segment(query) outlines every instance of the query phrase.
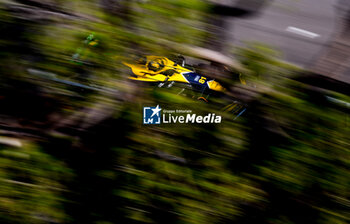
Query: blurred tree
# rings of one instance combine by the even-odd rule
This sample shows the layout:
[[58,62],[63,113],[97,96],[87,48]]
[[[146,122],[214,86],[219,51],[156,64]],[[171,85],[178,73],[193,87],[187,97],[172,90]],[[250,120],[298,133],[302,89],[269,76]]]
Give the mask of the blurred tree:
[[24,221],[27,223],[64,223],[69,222],[69,217],[64,213],[63,204],[67,201],[61,195],[70,189],[65,188],[65,184],[69,182],[73,176],[72,170],[68,169],[64,163],[54,158],[46,153],[35,144],[26,143],[21,149],[1,146],[0,151],[0,180],[1,184],[0,191],[0,223],[20,223]]

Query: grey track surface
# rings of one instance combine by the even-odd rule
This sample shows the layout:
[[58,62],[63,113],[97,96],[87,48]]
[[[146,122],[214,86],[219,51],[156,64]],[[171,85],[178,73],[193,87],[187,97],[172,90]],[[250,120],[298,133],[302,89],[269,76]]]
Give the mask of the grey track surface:
[[[244,46],[246,41],[258,41],[270,45],[282,53],[281,59],[286,61],[303,67],[307,67],[316,60],[321,51],[326,47],[335,31],[336,27],[337,12],[336,7],[338,0],[273,0],[267,7],[263,9],[261,13],[253,17],[241,19],[233,18],[225,18],[229,28],[226,33],[226,37],[232,45]],[[309,31],[321,36],[314,38],[307,37],[291,32],[285,30],[290,26]]]

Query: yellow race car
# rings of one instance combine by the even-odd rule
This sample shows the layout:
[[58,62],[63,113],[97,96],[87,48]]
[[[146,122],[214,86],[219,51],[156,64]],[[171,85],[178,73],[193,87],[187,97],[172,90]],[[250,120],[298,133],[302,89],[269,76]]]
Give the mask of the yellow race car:
[[180,83],[185,84],[193,90],[199,92],[206,93],[210,91],[220,92],[224,92],[225,88],[218,82],[214,80],[197,73],[190,69],[185,67],[184,63],[180,64],[166,57],[156,56],[146,56],[142,57],[134,63],[130,63],[124,62],[123,64],[129,67],[132,71],[130,79],[138,81],[158,83],[159,87],[166,85],[169,87],[176,83]]

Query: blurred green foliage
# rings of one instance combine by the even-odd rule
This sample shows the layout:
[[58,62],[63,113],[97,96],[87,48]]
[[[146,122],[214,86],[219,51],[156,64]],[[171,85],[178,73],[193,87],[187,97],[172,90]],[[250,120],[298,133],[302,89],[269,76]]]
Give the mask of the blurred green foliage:
[[[194,101],[167,90],[149,88],[126,81],[127,75],[120,62],[126,58],[142,53],[161,55],[171,53],[162,40],[199,46],[203,46],[203,40],[207,33],[204,29],[208,8],[207,2],[197,0],[169,1],[154,0],[146,1],[55,1],[27,1],[1,1],[1,30],[7,34],[0,40],[1,54],[1,95],[11,99],[10,105],[14,108],[9,115],[1,114],[14,125],[32,133],[19,139],[25,143],[19,148],[5,146],[0,147],[0,223],[201,223],[348,223],[350,203],[349,144],[349,122],[347,110],[342,109],[322,99],[322,94],[305,84],[289,79],[299,70],[279,61],[277,52],[261,44],[253,44],[237,52],[241,61],[255,78],[257,96],[250,102],[247,114],[234,122],[231,116],[221,112],[219,107]],[[142,125],[142,106],[158,104],[165,108],[186,109],[201,113],[216,112],[224,117],[223,123],[218,125],[172,125],[150,126]],[[72,86],[52,81],[52,74],[59,78],[91,86],[102,86],[104,91],[82,90]],[[83,42],[92,32],[100,44],[88,47]],[[349,102],[348,96],[325,90],[325,93]],[[48,72],[42,77],[27,73],[30,68]],[[78,52],[82,63],[75,63],[72,56]],[[50,14],[44,12],[57,10]]]
[[62,192],[68,191],[63,184],[71,180],[73,176],[72,171],[63,162],[59,161],[43,151],[36,145],[27,143],[19,149],[8,147],[1,147],[0,152],[0,180],[1,184],[0,197],[0,223],[20,223],[24,221],[30,223],[62,223],[69,220],[64,212],[63,205],[67,200],[62,197]]

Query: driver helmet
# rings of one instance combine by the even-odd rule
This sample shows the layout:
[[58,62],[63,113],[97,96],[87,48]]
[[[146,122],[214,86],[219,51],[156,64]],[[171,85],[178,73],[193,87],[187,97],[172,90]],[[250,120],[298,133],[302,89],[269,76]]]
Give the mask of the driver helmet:
[[149,70],[156,71],[160,70],[161,68],[161,66],[159,62],[154,61],[150,61],[148,65]]

